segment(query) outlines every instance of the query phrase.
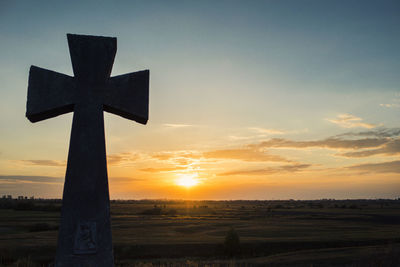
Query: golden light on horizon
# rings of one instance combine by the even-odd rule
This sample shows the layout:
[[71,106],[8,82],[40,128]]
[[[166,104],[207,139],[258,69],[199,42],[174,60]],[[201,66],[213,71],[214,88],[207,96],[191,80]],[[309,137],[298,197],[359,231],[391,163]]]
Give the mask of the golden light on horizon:
[[198,185],[200,181],[197,178],[198,174],[196,173],[189,174],[185,173],[186,174],[180,174],[178,179],[175,180],[175,183],[180,186],[182,186],[188,188]]

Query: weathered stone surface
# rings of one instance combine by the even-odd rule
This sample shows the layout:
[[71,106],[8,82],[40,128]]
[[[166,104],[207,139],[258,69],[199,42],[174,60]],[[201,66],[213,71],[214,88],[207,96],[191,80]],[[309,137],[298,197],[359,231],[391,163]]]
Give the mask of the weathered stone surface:
[[116,38],[77,35],[67,34],[74,73],[73,77],[32,66],[30,72],[29,78],[27,108],[26,116],[32,122],[40,121],[69,112],[74,112],[63,196],[63,201],[56,259],[56,266],[113,266],[109,197],[104,128],[103,110],[110,112],[146,125],[148,118],[149,70],[131,73],[110,78],[111,71],[116,51]]

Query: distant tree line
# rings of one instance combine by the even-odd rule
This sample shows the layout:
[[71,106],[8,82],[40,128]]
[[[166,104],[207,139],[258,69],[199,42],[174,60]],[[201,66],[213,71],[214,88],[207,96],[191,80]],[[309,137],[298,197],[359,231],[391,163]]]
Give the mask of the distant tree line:
[[7,198],[1,198],[0,201],[0,208],[3,209],[25,210],[40,211],[45,211],[60,212],[61,208],[61,200],[57,199],[49,199],[19,198],[15,199],[6,197]]

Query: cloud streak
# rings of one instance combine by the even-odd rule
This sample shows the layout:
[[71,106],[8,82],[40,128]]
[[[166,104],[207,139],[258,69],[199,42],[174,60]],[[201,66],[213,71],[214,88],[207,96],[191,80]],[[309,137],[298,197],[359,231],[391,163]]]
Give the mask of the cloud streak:
[[277,167],[272,167],[253,169],[247,169],[237,170],[226,172],[225,172],[218,174],[218,176],[222,176],[243,175],[269,175],[279,173],[283,173],[287,172],[292,173],[301,171],[306,169],[312,166],[311,164],[295,164],[291,165],[285,165]]
[[289,160],[277,155],[272,155],[256,149],[249,147],[248,148],[238,149],[215,150],[214,151],[204,152],[203,155],[205,158],[222,159],[229,159],[246,161],[255,162],[290,162]]
[[[112,166],[115,165],[120,165],[124,163],[127,163],[132,162],[141,158],[142,157],[138,154],[126,153],[120,153],[116,154],[112,154],[107,156],[107,161],[108,165]],[[64,167],[68,164],[67,163],[66,161],[56,160],[41,160],[32,159],[28,160],[19,160],[13,161],[20,164],[27,165],[37,166],[58,167]]]
[[[11,175],[0,175],[0,184],[64,184],[64,177],[39,176]],[[141,181],[145,180],[140,178],[124,177],[110,177],[109,180],[114,183],[126,183],[136,181]]]
[[386,139],[374,138],[368,138],[353,140],[349,140],[332,137],[326,139],[313,141],[295,141],[287,139],[276,138],[265,141],[255,144],[249,145],[250,147],[267,148],[319,148],[342,149],[352,149],[371,148],[375,148],[380,146],[388,142]]
[[396,155],[400,154],[400,139],[396,139],[388,142],[381,147],[376,149],[364,150],[360,151],[350,152],[338,154],[340,156],[348,157],[353,158],[357,158],[373,156],[378,155],[384,155],[389,156]]
[[391,102],[393,103],[384,103],[380,104],[381,107],[392,108],[400,108],[400,93],[398,93],[395,95],[395,99],[394,97]]
[[379,125],[368,123],[362,122],[362,119],[356,116],[349,114],[340,114],[334,119],[326,119],[332,123],[336,124],[341,127],[346,128],[354,128],[358,127],[365,128],[369,129],[377,127]]
[[348,132],[338,135],[334,136],[338,138],[347,137],[373,137],[382,138],[395,137],[400,136],[400,128],[389,128],[381,127],[376,129],[368,131],[356,132]]
[[347,169],[359,171],[363,173],[400,173],[400,160],[396,160],[398,161],[394,161],[379,163],[374,163],[360,164],[347,167]]
[[255,127],[249,127],[248,129],[256,132],[260,134],[278,135],[281,135],[286,133],[285,131],[274,129],[270,129]]
[[155,168],[144,168],[140,169],[140,171],[152,173],[172,172],[184,170],[188,169],[186,167],[182,167],[176,166],[177,167],[173,167]]
[[140,154],[130,153],[118,153],[116,154],[111,154],[107,156],[107,164],[113,166],[126,164],[124,163],[131,163],[142,158]]
[[108,179],[114,183],[129,183],[137,181],[143,181],[146,179],[141,178],[125,177],[111,177]]
[[388,104],[380,104],[380,106],[388,108],[400,108],[400,104],[396,103],[390,103]]
[[58,167],[62,166],[66,166],[66,161],[54,160],[17,160],[16,162],[20,163],[24,165],[44,166]]
[[153,158],[162,161],[169,160],[173,160],[181,158],[192,159],[197,159],[201,158],[201,153],[200,153],[196,151],[166,151],[162,152],[154,153],[150,156]]
[[183,128],[194,127],[194,125],[188,124],[174,124],[166,123],[162,125],[169,128]]
[[64,182],[64,178],[59,177],[41,176],[33,176],[13,175],[0,175],[0,184],[3,183],[33,183],[54,184],[61,184]]

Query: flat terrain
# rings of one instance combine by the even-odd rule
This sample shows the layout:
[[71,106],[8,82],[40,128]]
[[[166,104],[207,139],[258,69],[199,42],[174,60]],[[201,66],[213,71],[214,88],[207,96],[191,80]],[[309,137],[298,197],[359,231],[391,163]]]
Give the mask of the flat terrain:
[[[111,206],[113,239],[116,264],[124,266],[309,266],[313,264],[317,266],[400,266],[400,200],[344,200],[292,201],[166,201],[142,200],[140,201],[112,201]],[[0,264],[5,265],[26,266],[25,263],[43,265],[51,262],[55,254],[60,205],[60,200],[0,200]],[[227,232],[232,228],[236,231],[240,239],[240,249],[228,255],[224,242]]]

